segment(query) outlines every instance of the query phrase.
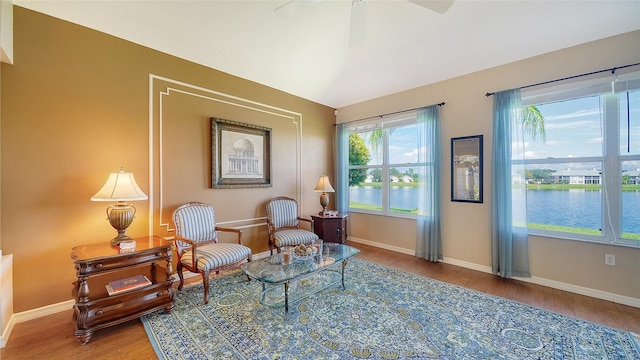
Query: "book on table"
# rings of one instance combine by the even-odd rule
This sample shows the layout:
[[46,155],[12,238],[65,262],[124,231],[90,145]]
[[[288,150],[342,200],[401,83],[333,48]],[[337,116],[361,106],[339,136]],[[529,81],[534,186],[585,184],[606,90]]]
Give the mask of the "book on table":
[[152,284],[152,283],[146,276],[142,275],[137,275],[132,277],[121,279],[109,282],[106,286],[109,296],[137,289]]

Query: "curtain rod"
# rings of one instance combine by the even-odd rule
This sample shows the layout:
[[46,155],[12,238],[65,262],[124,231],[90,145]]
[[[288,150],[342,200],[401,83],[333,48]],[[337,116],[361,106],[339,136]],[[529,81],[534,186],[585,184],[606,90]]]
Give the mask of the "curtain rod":
[[[341,123],[342,124],[350,123],[360,121],[372,119],[377,118],[382,118],[386,116],[394,115],[403,113],[417,110],[425,107],[432,106],[434,106],[432,105],[427,105],[429,106],[425,106],[411,109],[402,110],[394,112],[383,114],[378,115],[349,121]],[[439,102],[441,103],[433,104],[436,106],[443,106],[447,103],[443,102]],[[339,124],[333,124],[335,125],[333,126],[337,125]]]
[[[581,77],[592,75],[605,72],[610,72],[614,75],[616,70],[631,67],[640,65],[640,63],[633,63],[635,64],[630,64],[597,71],[581,74],[552,80],[533,84],[522,86],[514,89],[523,89],[547,84],[566,80]],[[488,97],[495,94],[495,92],[488,92],[484,95]]]

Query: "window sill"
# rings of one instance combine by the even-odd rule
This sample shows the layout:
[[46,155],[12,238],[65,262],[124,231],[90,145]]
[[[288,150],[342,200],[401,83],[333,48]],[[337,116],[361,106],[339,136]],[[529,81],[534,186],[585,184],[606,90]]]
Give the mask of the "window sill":
[[529,231],[528,234],[530,236],[534,236],[557,239],[590,243],[606,245],[617,246],[629,248],[640,248],[640,240],[623,239],[619,239],[616,241],[607,241],[604,237],[600,236],[581,236],[578,234],[551,232]]
[[417,219],[417,215],[413,214],[409,214],[392,212],[377,211],[360,209],[356,208],[349,208],[348,212],[351,213],[358,213],[363,214],[390,217],[408,219]]

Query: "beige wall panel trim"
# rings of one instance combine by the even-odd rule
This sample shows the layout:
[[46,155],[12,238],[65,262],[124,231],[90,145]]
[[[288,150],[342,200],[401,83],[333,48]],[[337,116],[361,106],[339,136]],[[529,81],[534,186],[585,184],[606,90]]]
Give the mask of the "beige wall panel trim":
[[[290,121],[295,128],[296,138],[296,162],[295,166],[296,180],[296,199],[300,204],[299,208],[304,210],[304,201],[302,189],[303,178],[301,161],[302,149],[302,114],[297,112],[239,97],[181,81],[149,73],[149,190],[150,194],[149,201],[149,234],[155,233],[153,220],[155,204],[153,194],[155,194],[154,186],[156,178],[159,185],[158,193],[159,219],[158,223],[160,227],[165,227],[167,231],[172,232],[171,224],[162,221],[164,208],[163,197],[163,175],[165,170],[163,164],[163,114],[163,97],[170,96],[172,92],[195,97],[206,100],[225,104],[271,115]],[[156,115],[155,93],[154,86],[159,82],[176,85],[175,87],[167,86],[163,91],[159,91],[159,109]],[[154,165],[154,147],[157,143],[159,147],[158,162],[158,170]],[[246,222],[265,219],[241,219],[225,223],[231,223]],[[155,122],[156,117],[158,121],[158,134],[154,134]],[[256,227],[252,225],[247,227]]]
[[[251,219],[254,220],[262,219],[262,222],[256,222],[249,224],[241,224],[245,222],[244,220],[239,220],[222,222],[218,222],[217,225],[219,226],[232,228],[241,230],[246,229],[262,227],[266,227],[267,226],[266,222],[266,218],[259,218],[257,219]],[[173,236],[168,237],[162,237],[166,240],[171,241],[175,240]],[[240,223],[241,225],[237,225]]]
[[258,218],[252,218],[236,220],[220,222],[217,224],[222,225],[231,225],[238,226],[234,224],[243,223],[254,223],[252,224],[246,225],[247,227],[258,226],[266,226],[266,217],[260,217]]

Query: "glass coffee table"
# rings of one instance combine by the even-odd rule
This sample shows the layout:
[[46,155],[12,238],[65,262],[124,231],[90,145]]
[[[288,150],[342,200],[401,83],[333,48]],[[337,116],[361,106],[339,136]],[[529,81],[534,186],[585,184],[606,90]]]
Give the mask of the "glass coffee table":
[[291,264],[282,264],[282,253],[274,254],[267,258],[246,263],[241,268],[251,278],[261,282],[262,286],[260,301],[264,306],[275,307],[284,307],[287,313],[290,305],[322,290],[340,283],[345,290],[344,278],[346,265],[349,259],[359,253],[358,249],[346,245],[334,243],[323,243],[323,254],[317,254],[305,260],[294,259]]

